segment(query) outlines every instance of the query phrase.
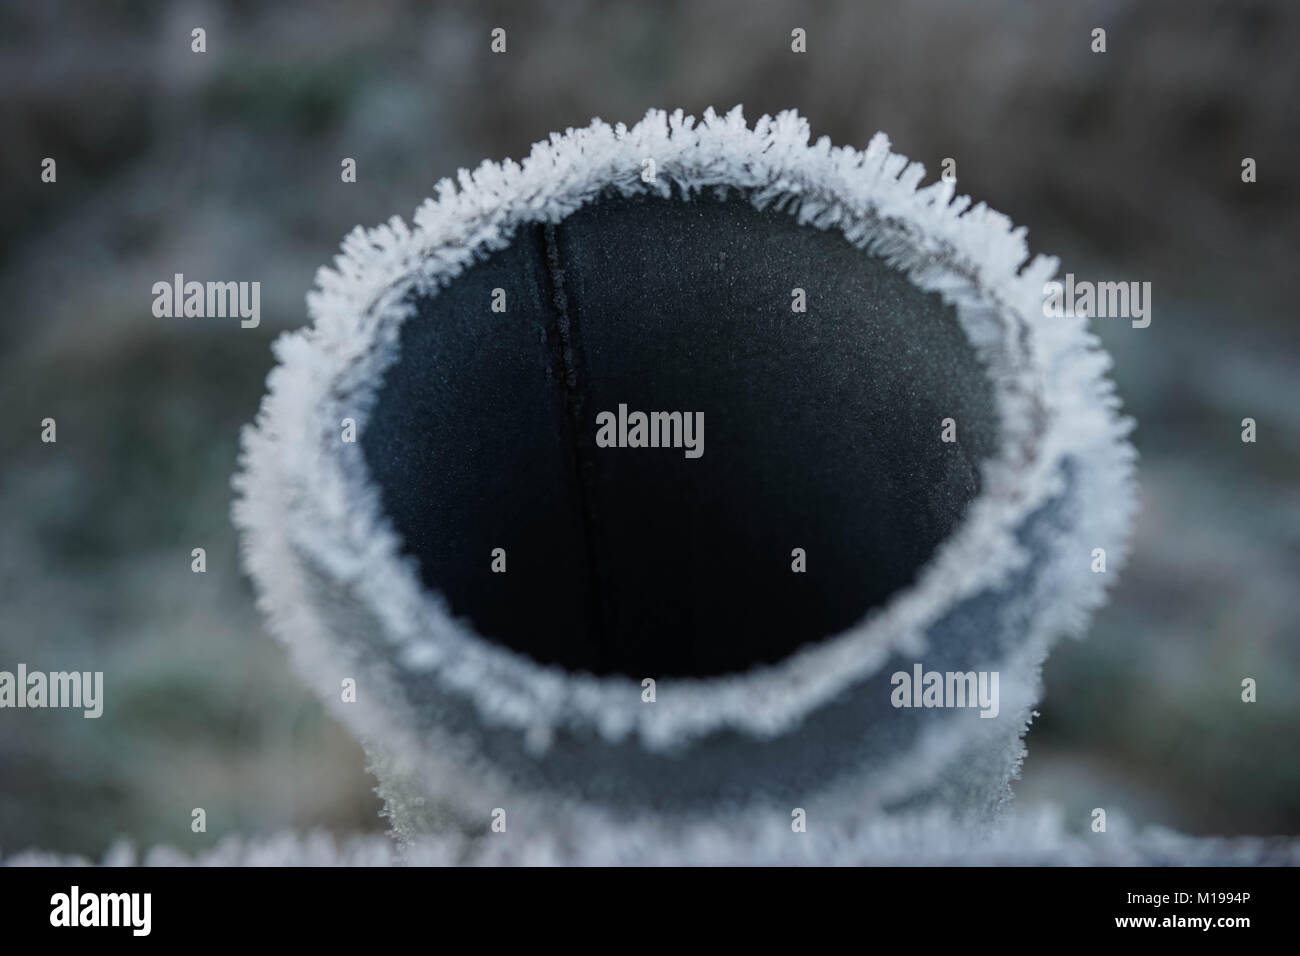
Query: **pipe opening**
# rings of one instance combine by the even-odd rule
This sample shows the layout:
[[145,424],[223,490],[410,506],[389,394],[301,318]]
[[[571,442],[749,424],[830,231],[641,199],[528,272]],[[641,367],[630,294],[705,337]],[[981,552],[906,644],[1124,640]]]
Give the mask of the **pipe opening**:
[[[419,565],[423,580],[481,635],[545,663],[575,671],[643,677],[710,677],[777,662],[803,645],[842,632],[912,581],[979,491],[979,464],[995,452],[998,424],[991,383],[949,306],[835,232],[800,225],[786,212],[756,209],[733,191],[730,198],[607,197],[582,208],[557,225],[521,225],[510,245],[464,271],[436,295],[417,298],[359,440],[386,513]],[[703,426],[702,435],[664,427],[678,447],[600,447],[597,416],[607,412],[635,429],[633,413],[676,412]],[[955,420],[956,443],[941,441],[945,418]],[[792,571],[796,547],[806,555],[806,572]],[[505,573],[492,570],[497,548],[505,550]],[[792,310],[802,289],[806,312]]]

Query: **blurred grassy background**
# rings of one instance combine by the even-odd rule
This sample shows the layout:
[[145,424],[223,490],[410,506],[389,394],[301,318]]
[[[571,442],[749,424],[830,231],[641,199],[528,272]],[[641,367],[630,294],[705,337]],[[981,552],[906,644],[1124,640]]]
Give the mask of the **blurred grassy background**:
[[[238,427],[255,414],[275,334],[304,322],[303,296],[347,229],[410,213],[438,179],[484,158],[521,157],[535,139],[592,118],[633,122],[649,107],[746,107],[747,117],[795,106],[836,143],[863,146],[878,128],[935,176],[944,157],[956,158],[959,188],[1029,226],[1033,251],[1057,253],[1078,277],[1154,282],[1152,327],[1100,322],[1127,408],[1138,418],[1143,506],[1131,565],[1087,641],[1061,647],[1048,663],[1042,715],[1031,731],[1021,799],[1058,801],[1081,814],[1099,805],[1196,833],[1300,833],[1300,650],[1295,586],[1300,579],[1300,345],[1291,282],[1300,241],[1297,195],[1300,6],[1283,0],[1110,0],[1078,5],[1027,0],[791,3],[697,2],[658,3],[98,3],[33,0],[0,8],[1,195],[7,224],[0,242],[0,461],[0,668],[105,670],[109,707],[98,722],[62,710],[0,714],[0,850],[40,847],[98,855],[116,833],[197,849],[227,833],[325,825],[339,832],[383,828],[359,746],[324,714],[265,635],[238,566],[228,510]],[[262,327],[244,331],[234,321],[154,319],[150,286],[173,275],[262,282]],[[1259,704],[1239,703],[1241,677],[1258,678]],[[208,834],[190,834],[190,808],[207,808]],[[39,442],[41,418],[58,419],[58,445]],[[489,30],[507,28],[508,53],[489,53]],[[1259,421],[1258,445],[1238,441],[1244,416]],[[207,548],[208,573],[190,573],[190,548]],[[358,159],[358,183],[339,182],[342,157]],[[807,29],[808,54],[789,52],[791,28]],[[58,160],[57,185],[38,180],[44,156]],[[1108,30],[1108,53],[1090,53],[1090,30]],[[1242,157],[1258,160],[1259,182],[1240,182]],[[192,27],[207,29],[207,54],[190,52]]]

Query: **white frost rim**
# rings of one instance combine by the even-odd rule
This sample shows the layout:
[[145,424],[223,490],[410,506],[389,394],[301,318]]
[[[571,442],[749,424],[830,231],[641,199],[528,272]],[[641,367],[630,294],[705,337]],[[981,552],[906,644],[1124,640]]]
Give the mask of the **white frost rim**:
[[[308,553],[342,583],[352,584],[384,626],[393,661],[475,701],[485,721],[526,731],[542,746],[560,727],[596,729],[612,742],[634,734],[650,749],[668,749],[725,726],[763,737],[779,734],[842,690],[876,671],[894,650],[923,655],[925,630],[954,602],[999,584],[1028,559],[1014,537],[1025,518],[1059,489],[1059,467],[1067,454],[1093,464],[1117,493],[1112,501],[1091,500],[1083,520],[1115,571],[1123,562],[1132,505],[1132,452],[1107,373],[1110,362],[1081,318],[1042,319],[1042,288],[1058,270],[1055,257],[1028,258],[1024,229],[941,181],[918,190],[925,168],[890,151],[887,136],[878,132],[865,151],[832,147],[826,136],[811,144],[808,122],[792,111],[760,118],[751,131],[738,105],[723,117],[709,108],[701,119],[653,109],[633,128],[600,122],[537,143],[522,164],[488,162],[437,184],[437,198],[422,203],[410,228],[398,216],[371,230],[353,229],[307,299],[312,325],[280,336],[273,348],[278,359],[255,423],[244,430],[233,515],[243,533],[243,558],[279,637],[294,645],[285,598],[299,594],[302,571],[283,560],[295,549]],[[782,208],[802,223],[839,231],[950,304],[990,372],[1002,421],[1002,446],[982,467],[983,491],[913,584],[848,631],[821,641],[772,666],[718,678],[661,680],[660,695],[669,686],[673,707],[644,707],[637,680],[569,673],[480,638],[422,586],[414,558],[405,557],[359,454],[344,454],[337,427],[347,413],[363,428],[382,374],[395,355],[408,292],[431,295],[479,258],[506,245],[520,223],[557,223],[606,191],[670,194],[672,182],[685,191],[744,189],[756,206]],[[1087,575],[1035,629],[1048,635],[1079,630],[1104,596],[1106,575]],[[640,176],[644,157],[656,160],[656,183],[644,183]]]

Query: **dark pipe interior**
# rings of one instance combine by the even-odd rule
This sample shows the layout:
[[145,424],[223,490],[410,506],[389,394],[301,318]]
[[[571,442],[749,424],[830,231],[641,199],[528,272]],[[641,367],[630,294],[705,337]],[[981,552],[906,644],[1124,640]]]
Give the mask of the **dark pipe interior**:
[[[997,423],[989,384],[951,309],[836,233],[798,225],[787,213],[756,210],[744,199],[607,198],[552,227],[523,226],[510,247],[467,270],[436,297],[423,299],[401,330],[401,357],[387,372],[361,443],[386,509],[429,585],[481,634],[544,662],[584,671],[644,677],[717,675],[777,661],[805,643],[841,632],[912,580],[978,491],[978,464],[993,451]],[[704,412],[704,455],[687,460],[681,448],[597,448],[596,415],[622,403],[630,410]],[[940,442],[941,420],[956,419],[958,443]],[[495,547],[507,550],[506,574],[490,570]],[[807,551],[807,573],[791,571],[794,547]],[[807,313],[790,310],[795,287],[806,290]],[[507,312],[490,310],[496,288],[505,290]]]

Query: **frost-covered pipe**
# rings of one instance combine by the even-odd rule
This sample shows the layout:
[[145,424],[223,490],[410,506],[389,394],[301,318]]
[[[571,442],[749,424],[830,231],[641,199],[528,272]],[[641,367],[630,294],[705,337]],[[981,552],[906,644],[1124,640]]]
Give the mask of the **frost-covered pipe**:
[[1106,370],[1110,363],[1080,318],[1044,318],[1042,293],[1058,262],[1027,256],[1023,230],[941,181],[918,190],[924,173],[876,136],[864,152],[810,142],[807,123],[791,111],[747,127],[739,109],[701,119],[654,111],[632,129],[597,122],[536,145],[524,163],[489,163],[441,183],[413,220],[352,232],[308,299],[313,325],[282,337],[256,424],[245,431],[234,514],[263,609],[304,675],[365,744],[398,838],[456,847],[458,858],[598,862],[854,861],[891,816],[936,814],[983,827],[1006,804],[1051,641],[1082,630],[1123,559],[1133,502],[1133,455]]

